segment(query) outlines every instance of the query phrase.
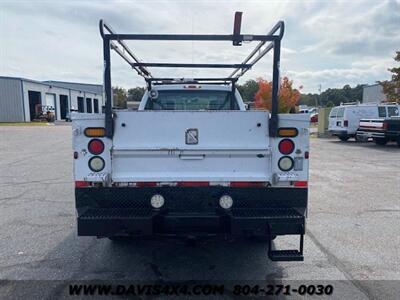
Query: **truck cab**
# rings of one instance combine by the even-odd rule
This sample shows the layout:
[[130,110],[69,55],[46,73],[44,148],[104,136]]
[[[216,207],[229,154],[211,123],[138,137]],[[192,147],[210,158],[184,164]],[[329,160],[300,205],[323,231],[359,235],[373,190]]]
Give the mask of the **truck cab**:
[[[134,56],[130,50],[120,51],[114,41],[125,47],[121,40],[121,35],[116,35],[107,24],[100,22],[100,28],[104,43],[105,114],[74,113],[72,117],[74,161],[75,195],[78,235],[114,238],[126,236],[210,237],[229,238],[258,237],[269,241],[269,259],[280,261],[303,261],[303,240],[306,222],[308,197],[309,139],[309,120],[307,114],[278,114],[279,68],[280,39],[283,35],[284,22],[278,22],[268,35],[250,37],[260,41],[256,49],[260,49],[268,41],[274,41],[273,45],[260,52],[256,51],[252,54],[264,56],[270,49],[274,49],[272,110],[247,111],[236,86],[237,79],[253,64],[246,60],[241,64],[217,64],[143,63]],[[112,103],[110,64],[110,49],[116,50],[140,74],[145,78],[147,88],[138,110],[114,109]],[[156,78],[147,70],[147,66],[224,68],[229,67],[237,68],[230,76],[222,78],[196,78],[190,79]],[[250,36],[236,35],[211,36],[161,35],[122,35],[129,39],[173,39],[232,40],[234,45],[239,45]],[[297,235],[300,240],[298,249],[274,250],[271,246],[273,238],[284,235]],[[255,55],[253,65],[260,57]],[[127,58],[124,53],[130,53],[131,57]]]
[[[194,111],[219,110],[238,110],[245,111],[246,109],[240,94],[236,89],[233,94],[231,87],[224,85],[201,85],[193,82],[189,84],[178,84],[155,85],[151,92],[146,91],[142,99],[138,109],[139,111],[148,110],[181,110],[186,111],[190,110]],[[184,81],[185,79],[180,80]]]

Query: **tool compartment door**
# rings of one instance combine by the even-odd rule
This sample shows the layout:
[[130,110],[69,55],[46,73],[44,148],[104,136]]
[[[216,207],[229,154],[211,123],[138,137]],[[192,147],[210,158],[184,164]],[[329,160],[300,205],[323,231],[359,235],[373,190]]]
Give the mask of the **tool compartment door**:
[[112,181],[117,182],[128,182],[151,181],[161,182],[190,181],[271,181],[270,149],[268,131],[268,112],[264,111],[122,111],[115,113],[115,127],[112,152]]

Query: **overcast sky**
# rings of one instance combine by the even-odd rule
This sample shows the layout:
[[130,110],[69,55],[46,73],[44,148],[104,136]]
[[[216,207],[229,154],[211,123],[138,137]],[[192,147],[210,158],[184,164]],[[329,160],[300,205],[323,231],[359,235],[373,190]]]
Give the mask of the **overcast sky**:
[[[285,21],[286,29],[284,39],[281,66],[282,74],[294,80],[295,86],[303,85],[303,92],[317,92],[320,83],[323,91],[330,87],[341,87],[346,84],[372,84],[379,80],[389,79],[390,75],[386,68],[394,66],[393,56],[396,50],[400,50],[400,0],[386,1],[314,1],[310,2],[290,1],[132,1],[40,1],[0,0],[0,75],[24,77],[39,80],[53,80],[102,83],[102,42],[98,29],[98,22],[102,17],[119,33],[185,33],[208,34],[232,34],[234,11],[243,11],[242,33],[265,34],[279,20]],[[238,48],[227,42],[210,43],[198,42],[184,42],[170,43],[150,42],[128,42],[131,48],[141,60],[155,62],[195,62],[240,63],[255,46],[255,41]],[[112,55],[112,83],[126,88],[145,84],[118,56]],[[203,76],[226,76],[232,71],[228,69],[216,70],[166,69],[152,68],[152,73],[156,76],[184,77]],[[244,79],[262,77],[270,79],[272,70],[270,55],[249,72]]]

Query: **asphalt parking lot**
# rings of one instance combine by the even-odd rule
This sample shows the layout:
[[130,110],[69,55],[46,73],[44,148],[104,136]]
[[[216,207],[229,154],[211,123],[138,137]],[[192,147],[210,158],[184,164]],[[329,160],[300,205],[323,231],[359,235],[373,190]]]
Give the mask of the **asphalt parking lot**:
[[[311,154],[309,212],[307,234],[305,240],[305,261],[276,263],[267,259],[267,244],[246,241],[236,242],[201,242],[193,247],[179,241],[140,241],[116,244],[109,240],[89,237],[77,237],[76,232],[73,190],[71,136],[71,126],[0,126],[0,279],[19,280],[84,280],[97,279],[154,280],[170,282],[197,280],[273,280],[300,284],[312,280],[316,282],[332,280],[337,298],[380,299],[397,298],[400,292],[388,287],[386,280],[400,280],[400,148],[393,144],[378,146],[372,143],[340,142],[334,139],[311,139]],[[16,293],[15,282],[0,285],[0,295],[10,297]],[[62,294],[64,287],[59,285],[54,291],[43,291],[48,298]],[[292,243],[292,239],[278,239],[276,243]]]

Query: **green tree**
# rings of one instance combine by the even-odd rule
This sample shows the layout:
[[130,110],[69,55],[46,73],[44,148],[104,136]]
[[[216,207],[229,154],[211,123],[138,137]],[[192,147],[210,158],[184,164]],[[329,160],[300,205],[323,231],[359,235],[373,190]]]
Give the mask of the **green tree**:
[[242,97],[244,102],[251,102],[255,101],[255,95],[257,92],[259,88],[258,82],[256,80],[250,79],[251,80],[247,80],[243,85],[237,85],[237,89],[238,89]]
[[362,102],[363,85],[358,85],[352,88],[350,85],[346,85],[341,88],[329,88],[320,94],[322,95],[314,94],[302,94],[300,98],[300,104],[304,104],[310,106],[315,106],[315,103],[317,103],[321,106],[326,106],[334,104],[335,106],[340,105],[341,102],[345,103],[346,102]]
[[133,88],[130,88],[127,93],[128,95],[128,100],[131,101],[141,101],[141,100],[146,89],[142,87],[137,87]]
[[[387,97],[387,101],[392,102],[396,102],[400,103],[400,67],[395,67],[388,69],[392,74],[391,77],[391,81],[385,81],[379,82],[382,86],[383,87],[383,91]],[[396,62],[400,62],[400,51],[396,51],[396,57],[395,55],[394,59]]]
[[117,87],[113,87],[113,105],[114,107],[123,108],[127,108],[127,93],[125,89],[121,87],[115,86]]

